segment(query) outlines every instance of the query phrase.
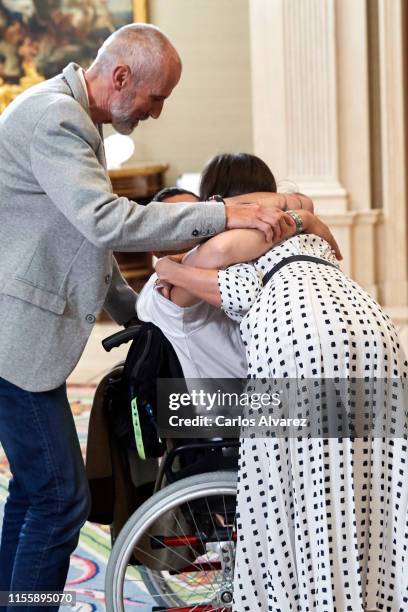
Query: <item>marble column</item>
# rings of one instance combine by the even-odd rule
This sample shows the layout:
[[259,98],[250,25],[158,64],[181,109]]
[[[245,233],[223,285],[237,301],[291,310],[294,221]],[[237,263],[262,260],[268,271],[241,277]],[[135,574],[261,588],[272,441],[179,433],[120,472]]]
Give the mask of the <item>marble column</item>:
[[[403,105],[403,0],[370,0],[378,10],[378,41],[369,27],[372,6],[363,0],[249,0],[251,53],[254,151],[268,162],[278,179],[292,179],[303,192],[313,196],[317,211],[331,226],[344,254],[343,269],[386,305],[406,306],[408,270],[406,193],[405,112]],[[373,43],[378,55],[378,83],[372,75]]]
[[404,64],[404,54],[406,50],[407,21],[404,14],[405,0],[378,0],[379,6],[380,89],[381,123],[382,192],[384,224],[380,246],[382,257],[383,281],[383,301],[388,306],[397,307],[401,316],[401,307],[405,312],[405,318],[408,325],[408,257],[407,234],[408,230],[407,197],[407,160],[406,143],[408,111],[404,97],[404,85],[407,86],[407,74]]
[[[282,174],[277,178],[288,178],[296,182],[300,190],[313,196],[320,209],[324,206],[324,211],[336,213],[347,210],[347,193],[339,178],[336,66],[336,42],[334,0],[251,0],[250,5],[250,18],[252,38],[253,100],[255,147]],[[270,124],[265,133],[266,122]]]

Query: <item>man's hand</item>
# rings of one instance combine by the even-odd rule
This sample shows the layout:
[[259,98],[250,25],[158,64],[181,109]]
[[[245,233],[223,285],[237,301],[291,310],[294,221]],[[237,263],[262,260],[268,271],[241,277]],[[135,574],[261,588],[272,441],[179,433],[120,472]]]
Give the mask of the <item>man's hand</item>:
[[294,225],[293,219],[280,209],[275,206],[270,205],[248,204],[236,204],[232,205],[226,204],[225,208],[226,216],[226,229],[257,229],[263,232],[267,242],[275,242],[280,240],[286,224]]
[[250,194],[225,199],[226,229],[237,229],[248,228],[257,229],[263,232],[267,241],[270,242],[275,239],[279,239],[281,235],[280,224],[282,217],[278,213],[282,215],[282,211],[289,209],[300,208],[308,209],[313,208],[313,202],[308,198],[300,194],[286,194],[262,192]]

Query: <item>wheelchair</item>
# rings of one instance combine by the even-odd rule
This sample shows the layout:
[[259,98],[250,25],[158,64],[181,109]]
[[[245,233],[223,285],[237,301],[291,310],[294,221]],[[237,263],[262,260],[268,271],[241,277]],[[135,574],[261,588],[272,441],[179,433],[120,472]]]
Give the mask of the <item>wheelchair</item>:
[[[159,443],[165,443],[165,449],[158,461],[158,470],[153,494],[136,510],[121,529],[114,542],[107,566],[105,585],[106,609],[110,612],[121,612],[132,609],[142,601],[151,606],[152,612],[218,612],[231,610],[233,598],[233,579],[236,539],[236,502],[238,451],[239,439],[168,439]],[[143,326],[153,324],[141,324],[117,333],[103,341],[104,349],[108,350],[135,339]],[[122,363],[115,367],[115,372],[126,369]]]

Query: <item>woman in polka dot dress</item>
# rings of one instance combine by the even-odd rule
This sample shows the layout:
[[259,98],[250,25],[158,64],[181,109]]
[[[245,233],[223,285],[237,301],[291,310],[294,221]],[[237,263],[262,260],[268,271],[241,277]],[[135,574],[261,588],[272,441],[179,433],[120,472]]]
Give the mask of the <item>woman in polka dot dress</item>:
[[[408,612],[408,457],[406,437],[348,438],[241,437],[237,518],[238,537],[234,581],[234,612],[262,610],[266,612],[364,612],[373,611]],[[321,237],[310,234],[293,235],[297,229],[288,224],[288,239],[267,251],[260,236],[256,246],[255,232],[244,230],[222,234],[202,245],[202,262],[212,253],[212,241],[222,240],[242,246],[244,239],[247,258],[252,247],[255,254],[250,263],[239,263],[217,271],[160,260],[156,269],[161,278],[188,293],[222,307],[227,315],[238,322],[247,353],[248,377],[252,379],[275,378],[303,379],[312,378],[407,378],[407,364],[393,324],[377,303],[360,287],[340,271],[330,245]],[[218,157],[216,169],[220,180],[213,183],[211,193],[231,194],[231,165],[235,156],[223,156],[228,169],[229,190],[222,190],[223,164]],[[264,287],[262,279],[276,265],[281,266]],[[307,224],[313,216],[301,211],[300,216]],[[320,260],[296,260],[299,255]]]

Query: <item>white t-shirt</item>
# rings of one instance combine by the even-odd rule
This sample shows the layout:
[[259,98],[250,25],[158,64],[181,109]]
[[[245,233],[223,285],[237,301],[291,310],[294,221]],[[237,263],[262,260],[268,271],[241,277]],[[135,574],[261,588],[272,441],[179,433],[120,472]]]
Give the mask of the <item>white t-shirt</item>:
[[158,326],[172,345],[179,359],[185,378],[246,378],[247,370],[245,351],[240,334],[239,325],[227,317],[222,310],[218,309],[203,301],[188,307],[181,307],[164,297],[154,285],[157,275],[153,274],[142,289],[137,301],[137,314],[140,321],[151,322]]

